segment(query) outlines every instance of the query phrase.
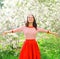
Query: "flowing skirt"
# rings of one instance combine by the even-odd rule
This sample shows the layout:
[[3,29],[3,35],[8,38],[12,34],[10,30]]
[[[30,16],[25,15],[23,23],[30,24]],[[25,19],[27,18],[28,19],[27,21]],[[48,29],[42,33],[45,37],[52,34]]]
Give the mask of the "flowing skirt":
[[18,59],[41,59],[41,55],[40,50],[37,43],[35,39],[30,39],[32,40],[26,39],[20,51],[20,54]]

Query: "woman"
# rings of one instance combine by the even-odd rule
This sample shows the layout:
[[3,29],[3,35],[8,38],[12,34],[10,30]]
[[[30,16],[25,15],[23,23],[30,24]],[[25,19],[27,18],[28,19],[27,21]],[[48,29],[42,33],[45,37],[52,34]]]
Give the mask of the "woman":
[[20,32],[23,31],[25,36],[26,40],[25,40],[20,52],[19,59],[41,59],[41,55],[38,45],[36,41],[36,34],[39,32],[43,32],[47,33],[56,34],[48,30],[46,30],[42,28],[38,28],[36,22],[36,21],[33,15],[28,15],[27,20],[27,24],[26,22],[25,26],[22,26],[18,28],[10,30],[11,31],[6,31],[2,34],[12,33],[16,32]]

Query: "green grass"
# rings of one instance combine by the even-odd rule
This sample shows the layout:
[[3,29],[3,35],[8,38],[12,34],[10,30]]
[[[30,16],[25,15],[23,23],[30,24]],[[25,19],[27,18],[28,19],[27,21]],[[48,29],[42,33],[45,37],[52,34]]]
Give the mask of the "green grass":
[[46,35],[50,38],[46,38],[44,37],[43,39],[39,39],[38,42],[38,43],[40,50],[42,59],[60,59],[60,38],[56,38],[56,37],[52,35],[48,35],[48,34]]

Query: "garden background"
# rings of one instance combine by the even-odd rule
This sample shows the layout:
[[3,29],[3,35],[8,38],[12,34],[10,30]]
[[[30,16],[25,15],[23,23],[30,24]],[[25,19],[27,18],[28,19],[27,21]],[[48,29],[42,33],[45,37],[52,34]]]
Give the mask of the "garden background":
[[2,33],[5,31],[17,28],[21,26],[25,25],[27,19],[27,15],[30,13],[32,13],[35,17],[36,21],[38,25],[38,27],[44,28],[52,31],[58,33],[59,37],[57,37],[51,34],[41,33],[40,32],[38,33],[36,38],[38,43],[39,48],[40,48],[42,59],[60,59],[60,0],[0,0],[0,59],[18,59],[18,58],[20,51],[20,50],[23,45],[24,40],[25,42],[25,37],[23,33],[24,32],[9,33],[3,36]]

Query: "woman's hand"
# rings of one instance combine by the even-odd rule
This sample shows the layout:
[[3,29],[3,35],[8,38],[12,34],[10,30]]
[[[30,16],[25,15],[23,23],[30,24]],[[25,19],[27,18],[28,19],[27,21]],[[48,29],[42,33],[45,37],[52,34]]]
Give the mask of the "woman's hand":
[[55,32],[48,31],[50,32],[47,33],[55,35],[57,38],[58,36],[59,35]]
[[1,34],[4,35],[5,35],[9,33],[9,31],[6,31]]
[[6,31],[1,34],[4,35],[5,35],[9,33],[14,33],[14,31],[12,30],[8,30],[10,31]]

